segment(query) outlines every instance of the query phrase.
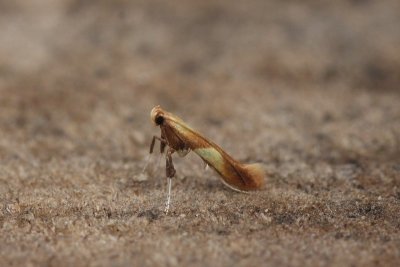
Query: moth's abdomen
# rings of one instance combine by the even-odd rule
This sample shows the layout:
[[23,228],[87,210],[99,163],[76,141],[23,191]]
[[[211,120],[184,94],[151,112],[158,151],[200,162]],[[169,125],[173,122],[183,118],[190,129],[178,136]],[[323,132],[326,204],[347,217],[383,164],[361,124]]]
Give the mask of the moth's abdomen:
[[257,164],[242,164],[236,161],[229,157],[225,156],[216,149],[212,147],[202,148],[194,149],[194,152],[200,156],[204,161],[215,169],[219,173],[225,184],[234,189],[242,191],[247,191],[259,189],[263,187],[264,183],[264,171],[261,165]]

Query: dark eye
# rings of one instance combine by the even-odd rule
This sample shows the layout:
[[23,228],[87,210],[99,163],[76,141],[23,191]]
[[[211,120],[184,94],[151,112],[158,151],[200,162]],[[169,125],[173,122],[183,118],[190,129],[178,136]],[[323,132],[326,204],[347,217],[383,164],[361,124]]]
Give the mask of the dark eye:
[[158,116],[155,118],[155,122],[157,125],[161,125],[164,121],[164,120],[163,116]]

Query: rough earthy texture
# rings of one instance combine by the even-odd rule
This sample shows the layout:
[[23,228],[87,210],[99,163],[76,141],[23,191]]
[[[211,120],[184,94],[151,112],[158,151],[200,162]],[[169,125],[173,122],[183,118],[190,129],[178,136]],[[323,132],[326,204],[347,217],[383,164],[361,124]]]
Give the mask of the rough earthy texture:
[[[379,266],[398,266],[400,259],[400,5],[399,0],[297,1],[152,1],[2,0],[0,8],[0,266],[234,266]],[[149,112],[156,103],[180,116],[191,125],[219,144],[239,161],[263,163],[268,173],[266,190],[252,194],[240,194],[227,189],[213,172],[204,170],[201,160],[191,154],[184,158],[174,157],[177,173],[173,186],[171,214],[163,214],[166,191],[163,164],[157,170],[157,156],[153,157],[146,175],[138,175],[144,165],[151,136],[160,132],[150,123]]]

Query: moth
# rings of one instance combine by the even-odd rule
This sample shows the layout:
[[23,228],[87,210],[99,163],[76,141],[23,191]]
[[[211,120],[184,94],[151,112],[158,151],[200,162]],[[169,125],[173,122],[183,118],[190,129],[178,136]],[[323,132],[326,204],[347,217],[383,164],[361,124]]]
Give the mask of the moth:
[[206,165],[211,166],[219,175],[222,179],[223,183],[232,189],[238,191],[248,191],[260,189],[264,186],[264,170],[260,164],[243,164],[234,159],[215,143],[208,139],[192,128],[177,116],[164,110],[158,105],[151,110],[150,116],[152,121],[155,125],[160,127],[161,132],[161,136],[153,136],[150,147],[150,153],[152,155],[156,139],[160,141],[160,152],[163,154],[166,148],[166,175],[168,179],[168,195],[165,212],[168,212],[170,203],[171,187],[171,182],[176,172],[172,159],[172,155],[176,152],[182,157],[186,156],[189,152],[193,151],[204,161]]

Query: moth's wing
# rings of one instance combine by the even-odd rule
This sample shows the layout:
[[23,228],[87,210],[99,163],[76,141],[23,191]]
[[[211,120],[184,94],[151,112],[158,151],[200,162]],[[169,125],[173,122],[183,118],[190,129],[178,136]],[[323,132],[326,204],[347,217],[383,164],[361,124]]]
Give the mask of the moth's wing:
[[172,148],[177,151],[183,151],[188,150],[191,148],[188,144],[187,140],[183,134],[181,133],[177,127],[173,127],[176,125],[173,123],[165,123],[162,128],[162,131],[164,136],[167,141],[168,145]]

